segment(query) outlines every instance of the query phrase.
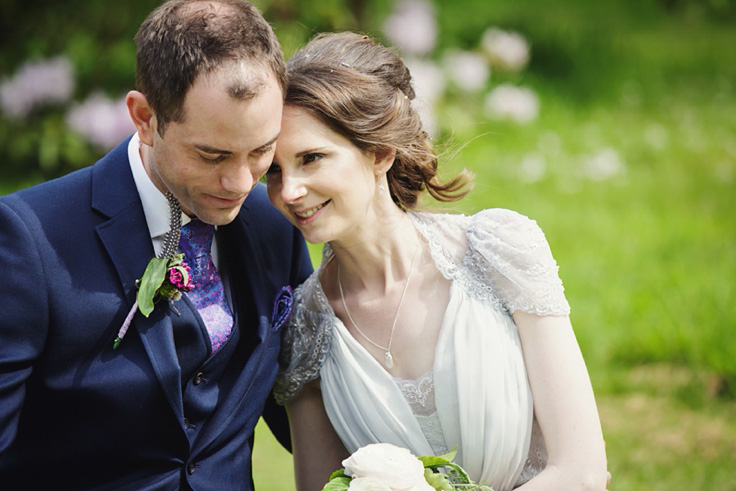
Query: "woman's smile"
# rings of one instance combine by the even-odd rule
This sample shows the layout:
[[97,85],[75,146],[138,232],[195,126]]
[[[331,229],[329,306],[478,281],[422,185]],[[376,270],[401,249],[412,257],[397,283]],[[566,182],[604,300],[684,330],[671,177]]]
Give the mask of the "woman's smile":
[[298,211],[293,211],[294,215],[295,214],[300,225],[305,225],[313,222],[317,217],[319,213],[325,206],[331,202],[331,200],[328,200],[312,208],[306,210]]

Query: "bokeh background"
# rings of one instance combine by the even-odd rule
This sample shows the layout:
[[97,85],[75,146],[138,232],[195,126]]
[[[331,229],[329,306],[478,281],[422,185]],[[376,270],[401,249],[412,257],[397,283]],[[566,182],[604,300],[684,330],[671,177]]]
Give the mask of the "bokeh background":
[[[736,93],[736,0],[321,0],[255,0],[274,27],[288,57],[317,32],[350,29],[368,34],[402,52],[416,79],[416,105],[443,155],[443,174],[449,176],[465,167],[476,173],[476,190],[465,200],[448,209],[469,214],[488,207],[512,208],[537,220],[548,236],[573,310],[572,317],[596,392],[607,444],[613,490],[736,490]],[[135,49],[132,39],[138,26],[159,0],[100,1],[96,0],[4,0],[0,1],[0,192],[6,194],[92,163],[133,130],[122,100],[134,85]],[[255,477],[259,491],[294,489],[291,460],[262,424],[257,431]]]

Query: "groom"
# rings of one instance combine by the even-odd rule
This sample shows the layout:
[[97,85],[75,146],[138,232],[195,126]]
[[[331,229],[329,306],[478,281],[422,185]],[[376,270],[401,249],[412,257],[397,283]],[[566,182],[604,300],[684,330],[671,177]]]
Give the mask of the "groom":
[[[259,180],[268,169],[279,132],[286,74],[281,49],[270,27],[250,3],[237,0],[171,0],[150,14],[137,33],[137,89],[127,96],[127,105],[138,132],[93,166],[0,199],[0,479],[2,489],[252,490],[251,461],[254,428],[262,413],[276,434],[288,442],[288,425],[271,406],[269,395],[277,370],[281,323],[274,318],[274,300],[283,285],[299,285],[312,270],[303,237],[270,205]],[[194,288],[177,300],[159,299],[146,317],[136,304],[137,284],[152,257],[184,252],[194,272]],[[129,312],[133,320],[115,350],[112,346]],[[179,241],[179,220],[184,227]]]

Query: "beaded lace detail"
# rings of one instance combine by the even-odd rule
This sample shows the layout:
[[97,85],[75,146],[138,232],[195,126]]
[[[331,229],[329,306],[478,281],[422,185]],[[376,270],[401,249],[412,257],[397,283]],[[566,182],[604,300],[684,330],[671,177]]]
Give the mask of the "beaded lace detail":
[[[473,216],[444,214],[408,213],[416,227],[426,239],[436,267],[445,278],[459,283],[468,294],[501,312],[512,313],[517,310],[539,315],[567,315],[570,311],[556,264],[543,233],[534,221],[509,210],[495,209],[483,211]],[[293,315],[284,333],[281,356],[282,368],[274,388],[275,398],[283,405],[297,395],[303,385],[318,378],[320,369],[329,355],[336,317],[322,289],[319,278],[333,253],[329,245],[324,245],[321,265],[304,284],[295,291],[295,306]]]
[[[439,271],[448,279],[461,282],[469,294],[481,301],[490,303],[495,309],[512,313],[517,310],[538,315],[568,315],[570,310],[558,272],[558,268],[542,231],[534,221],[510,210],[494,209],[483,211],[471,217],[443,214],[410,213],[418,230],[427,238],[433,258]],[[466,237],[466,243],[458,242],[457,237]]]
[[533,422],[532,429],[529,453],[521,473],[516,482],[514,488],[518,487],[532,479],[544,469],[547,463],[547,457],[546,446],[544,442],[540,428],[535,418]]
[[410,407],[435,455],[442,455],[448,452],[447,446],[440,422],[435,403],[434,380],[433,371],[431,370],[415,380],[393,377],[394,380]]

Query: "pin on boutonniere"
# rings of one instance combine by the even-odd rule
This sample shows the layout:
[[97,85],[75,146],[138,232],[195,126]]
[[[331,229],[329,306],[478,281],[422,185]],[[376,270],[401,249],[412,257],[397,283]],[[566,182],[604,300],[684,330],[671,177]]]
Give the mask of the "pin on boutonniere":
[[113,349],[117,349],[126,333],[136,312],[139,311],[147,318],[153,310],[155,302],[161,298],[166,298],[173,307],[173,302],[180,299],[183,292],[191,291],[195,286],[191,273],[191,269],[184,260],[184,254],[176,254],[181,231],[181,211],[178,201],[170,192],[165,195],[169,202],[171,227],[165,237],[161,254],[149,262],[143,275],[136,283],[138,290],[134,304],[124,321],[113,344]]

